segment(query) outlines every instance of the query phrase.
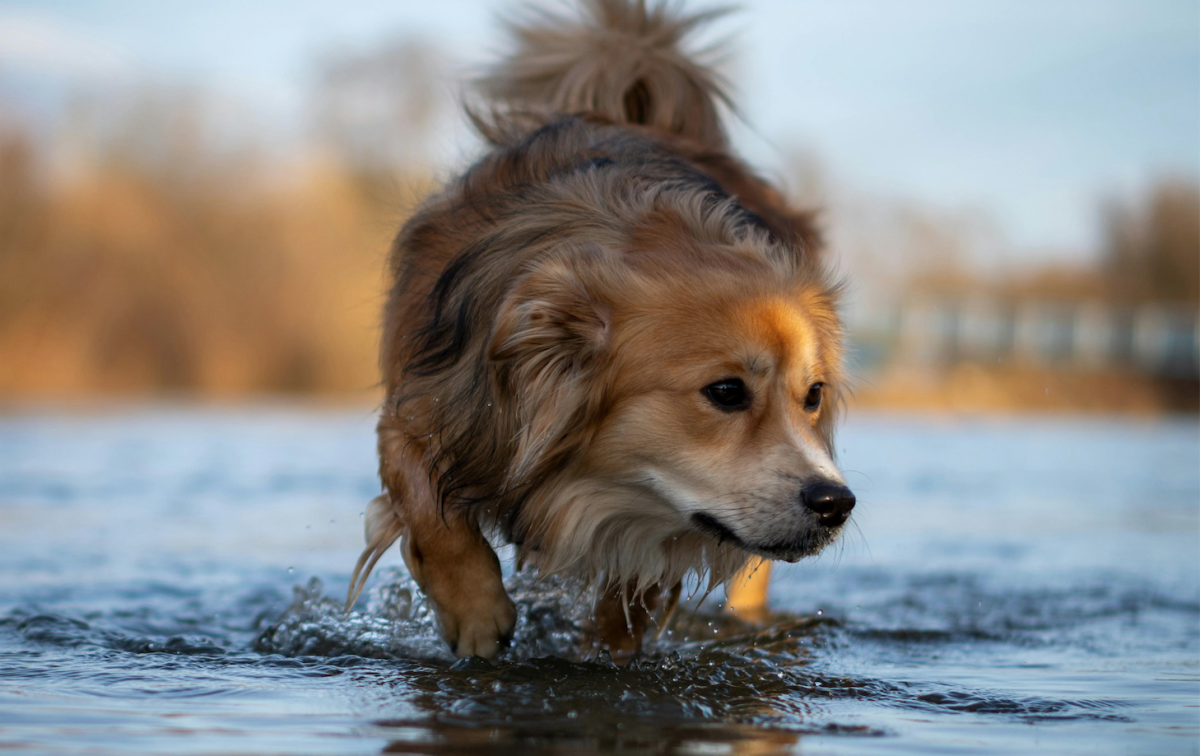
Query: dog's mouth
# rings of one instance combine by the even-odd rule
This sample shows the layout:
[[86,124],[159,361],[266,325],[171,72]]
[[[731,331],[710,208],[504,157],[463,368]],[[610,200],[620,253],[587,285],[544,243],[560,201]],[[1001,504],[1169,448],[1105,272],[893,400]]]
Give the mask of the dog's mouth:
[[752,553],[771,559],[795,562],[805,557],[817,554],[835,539],[846,519],[830,524],[822,523],[816,528],[789,540],[774,542],[767,544],[748,543],[737,535],[734,531],[715,517],[707,513],[693,513],[690,518],[694,528],[717,540],[719,544],[730,543]]
[[691,517],[692,523],[699,530],[714,538],[720,543],[730,542],[745,549],[747,545],[727,526],[715,517],[706,513],[694,513]]

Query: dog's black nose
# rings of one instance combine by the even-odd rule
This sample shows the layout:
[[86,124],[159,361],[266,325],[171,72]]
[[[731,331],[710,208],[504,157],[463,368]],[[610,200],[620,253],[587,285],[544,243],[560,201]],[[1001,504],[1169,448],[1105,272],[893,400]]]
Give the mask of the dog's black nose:
[[817,514],[820,524],[829,527],[835,527],[844,523],[847,519],[856,502],[855,496],[847,487],[829,482],[819,482],[808,486],[803,489],[801,496],[804,505]]

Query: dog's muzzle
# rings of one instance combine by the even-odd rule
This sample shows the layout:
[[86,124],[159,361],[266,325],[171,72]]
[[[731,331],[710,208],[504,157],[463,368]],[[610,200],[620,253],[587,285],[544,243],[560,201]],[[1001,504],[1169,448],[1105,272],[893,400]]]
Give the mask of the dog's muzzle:
[[801,493],[801,502],[817,515],[820,525],[827,527],[837,527],[845,523],[856,502],[856,497],[846,486],[829,482],[818,482],[805,487]]

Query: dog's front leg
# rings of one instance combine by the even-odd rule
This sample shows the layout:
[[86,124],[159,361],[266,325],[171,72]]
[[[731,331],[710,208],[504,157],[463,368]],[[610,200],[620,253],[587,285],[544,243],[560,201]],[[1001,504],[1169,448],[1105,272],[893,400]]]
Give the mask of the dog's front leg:
[[436,614],[443,637],[459,658],[472,654],[491,659],[511,640],[516,618],[515,608],[504,587],[498,558],[475,524],[459,514],[447,511],[444,518],[429,510],[422,516],[410,517],[402,543],[402,554],[410,572],[429,600]]
[[607,650],[617,664],[624,665],[640,650],[647,623],[659,604],[659,587],[654,585],[637,596],[632,593],[632,587],[628,585],[612,584],[599,596],[595,606],[592,628],[594,639],[601,649]]

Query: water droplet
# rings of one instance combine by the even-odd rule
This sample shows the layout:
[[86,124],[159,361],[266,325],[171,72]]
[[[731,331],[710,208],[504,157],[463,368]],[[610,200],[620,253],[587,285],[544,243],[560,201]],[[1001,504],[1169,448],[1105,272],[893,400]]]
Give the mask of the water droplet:
[[294,573],[294,567],[290,566],[289,566],[287,570],[289,574]]

